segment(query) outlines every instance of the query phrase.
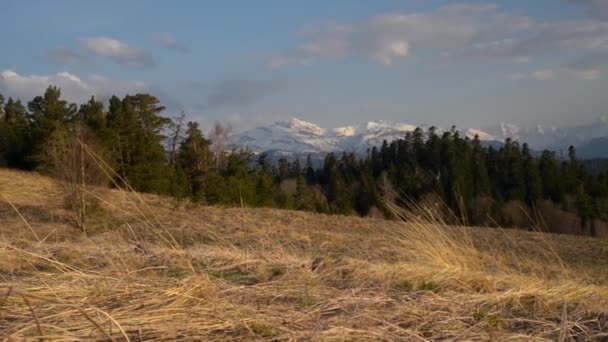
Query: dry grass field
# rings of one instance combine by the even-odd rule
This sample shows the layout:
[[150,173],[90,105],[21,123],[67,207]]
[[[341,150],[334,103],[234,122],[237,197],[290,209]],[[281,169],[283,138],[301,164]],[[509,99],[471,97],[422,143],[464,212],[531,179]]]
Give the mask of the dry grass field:
[[87,235],[71,226],[70,213],[64,209],[61,191],[48,177],[0,169],[0,341],[171,341],[271,340],[276,341],[428,341],[432,340],[559,341],[608,341],[608,240],[497,229],[450,227],[423,209],[414,214],[395,210],[404,220],[389,221],[266,209],[204,207],[153,196],[106,189],[93,190],[100,205],[90,213]]

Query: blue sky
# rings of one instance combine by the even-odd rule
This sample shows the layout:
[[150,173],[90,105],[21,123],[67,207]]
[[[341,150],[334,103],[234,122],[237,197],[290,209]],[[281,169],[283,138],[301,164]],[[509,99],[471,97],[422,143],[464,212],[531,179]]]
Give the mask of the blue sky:
[[4,33],[0,58],[0,93],[27,101],[50,84],[58,84],[69,101],[81,102],[93,94],[100,97],[145,91],[157,95],[168,107],[167,115],[175,115],[181,110],[204,124],[217,120],[229,121],[237,130],[295,116],[328,127],[380,119],[415,124],[484,128],[501,121],[530,124],[539,122],[562,125],[569,125],[593,121],[608,111],[608,0],[556,0],[462,1],[435,0],[237,1],[8,1],[4,2],[0,31]]

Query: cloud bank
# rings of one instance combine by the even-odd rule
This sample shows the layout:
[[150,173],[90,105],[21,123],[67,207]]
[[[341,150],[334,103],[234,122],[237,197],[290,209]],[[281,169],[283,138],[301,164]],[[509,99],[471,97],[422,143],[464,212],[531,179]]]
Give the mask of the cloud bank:
[[594,79],[608,63],[608,21],[601,20],[598,16],[608,15],[608,0],[567,0],[585,5],[597,15],[593,18],[577,19],[543,20],[514,11],[506,10],[494,4],[470,5],[448,5],[426,13],[389,13],[368,18],[358,22],[321,24],[301,32],[301,43],[292,49],[273,55],[268,61],[269,67],[276,68],[292,65],[302,65],[324,60],[361,59],[388,66],[416,54],[422,55],[432,63],[457,63],[477,61],[504,62],[519,65],[529,64],[544,57],[567,56],[577,55],[576,60],[565,60],[562,64],[550,67],[558,79],[567,74],[567,78]]
[[86,101],[93,95],[99,98],[104,98],[114,95],[121,96],[128,93],[145,92],[151,89],[146,83],[139,81],[114,81],[98,75],[93,75],[86,78],[81,78],[73,74],[66,72],[62,72],[49,75],[23,75],[11,70],[5,70],[0,73],[0,92],[6,97],[10,97],[19,98],[26,102],[39,95],[43,94],[46,88],[51,85],[58,86],[62,91],[62,95],[67,101],[78,103],[82,103]]

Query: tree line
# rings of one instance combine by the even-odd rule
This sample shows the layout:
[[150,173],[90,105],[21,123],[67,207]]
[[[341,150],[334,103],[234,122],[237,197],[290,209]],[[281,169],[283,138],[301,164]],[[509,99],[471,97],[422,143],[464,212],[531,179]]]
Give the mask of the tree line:
[[485,147],[478,138],[462,137],[456,128],[440,133],[434,126],[425,131],[419,128],[400,139],[371,148],[364,157],[351,153],[327,154],[321,168],[315,168],[310,156],[304,160],[281,159],[274,164],[266,154],[257,155],[227,146],[229,128],[218,123],[206,134],[197,122],[187,122],[184,114],[171,118],[163,115],[165,109],[157,98],[149,94],[127,95],[121,98],[113,95],[105,104],[92,96],[88,102],[78,105],[62,100],[60,88],[51,86],[41,95],[24,104],[18,99],[0,97],[0,163],[11,168],[46,171],[50,167],[49,150],[63,136],[82,140],[116,172],[112,174],[114,184],[127,184],[138,191],[161,194],[208,204],[260,206],[313,211],[327,213],[391,216],[385,204],[386,199],[405,205],[425,200],[440,204],[456,219],[475,225],[527,225],[514,218],[513,203],[530,216],[535,216],[539,209],[551,206],[552,210],[577,215],[581,232],[594,233],[595,222],[608,219],[608,171],[590,173],[576,157],[576,150],[571,146],[567,159],[558,158],[555,153],[547,150],[535,157],[528,146],[508,139],[499,147]]

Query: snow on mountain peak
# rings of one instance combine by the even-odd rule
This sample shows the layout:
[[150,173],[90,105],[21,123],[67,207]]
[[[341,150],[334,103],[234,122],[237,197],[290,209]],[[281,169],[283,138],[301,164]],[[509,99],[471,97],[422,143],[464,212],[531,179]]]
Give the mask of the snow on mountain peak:
[[538,124],[537,127],[537,132],[542,135],[543,134],[545,134],[545,129],[543,125]]
[[372,130],[376,129],[384,124],[382,121],[369,121],[371,122],[367,122],[365,128],[367,130]]
[[476,135],[477,136],[478,136],[480,140],[485,141],[490,141],[497,140],[494,136],[483,131],[476,129],[470,128],[465,131],[465,136],[471,139],[474,139]]
[[520,131],[521,133],[521,127],[518,126],[513,124],[502,122],[500,124],[501,133],[503,137],[509,137],[517,139],[519,136]]
[[[284,151],[290,153],[302,154],[309,153],[350,152],[363,153],[373,146],[380,146],[384,140],[389,141],[404,138],[407,132],[415,131],[416,126],[405,124],[387,122],[379,120],[371,121],[355,126],[343,126],[327,130],[313,123],[295,118],[288,121],[278,122],[271,125],[258,127],[235,135],[231,138],[235,144],[255,152],[274,151]],[[465,132],[468,136],[474,137],[477,133],[481,140],[494,140],[494,136],[479,130],[469,130]]]
[[355,135],[356,133],[356,128],[352,126],[344,126],[346,127],[342,127],[334,128],[332,131],[336,136],[341,137],[350,137]]
[[320,136],[325,134],[326,130],[313,123],[309,122],[297,118],[293,118],[287,122],[279,122],[274,125],[301,133],[311,133],[315,135],[319,135]]

